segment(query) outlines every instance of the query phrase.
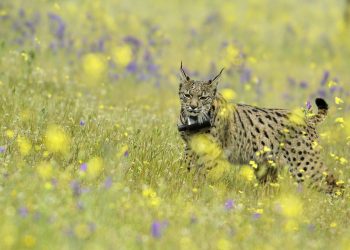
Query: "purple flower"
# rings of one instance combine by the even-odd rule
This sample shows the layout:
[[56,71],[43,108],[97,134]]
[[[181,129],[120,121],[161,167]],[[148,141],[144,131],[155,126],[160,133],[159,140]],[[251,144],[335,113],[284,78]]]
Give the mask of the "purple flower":
[[50,20],[51,25],[51,29],[54,30],[55,30],[54,33],[56,37],[60,40],[62,40],[63,39],[66,27],[66,26],[62,18],[58,15],[53,13],[49,13],[48,16]]
[[28,209],[25,207],[20,207],[18,211],[20,215],[20,216],[24,218],[25,217],[27,217],[28,213]]
[[312,108],[312,105],[310,101],[308,100],[306,103],[306,109],[309,110]]
[[253,219],[255,219],[255,220],[260,218],[261,216],[261,214],[259,213],[254,213],[253,215]]
[[128,157],[129,155],[129,151],[127,149],[124,153],[124,157]]
[[227,211],[233,209],[234,205],[234,201],[231,199],[230,199],[226,201],[225,204],[225,208]]
[[329,71],[324,71],[323,76],[320,82],[321,86],[324,86],[328,81],[330,75]]
[[250,81],[251,79],[251,70],[248,68],[244,68],[241,74],[240,78],[240,82],[242,83],[246,83]]
[[156,221],[152,223],[151,228],[151,233],[154,238],[160,238],[162,234],[162,226],[160,222]]
[[80,196],[82,192],[81,187],[78,181],[75,180],[71,182],[71,187],[73,194],[73,196],[78,197],[76,196]]
[[168,226],[168,222],[166,221],[161,221],[163,222],[158,221],[154,221],[151,226],[151,233],[154,238],[160,238],[162,236],[164,229]]
[[98,41],[97,47],[98,49],[98,51],[104,51],[105,45],[105,39],[104,38],[100,38]]
[[128,72],[134,73],[136,72],[138,68],[136,62],[132,61],[134,62],[129,63],[126,68]]
[[86,170],[87,172],[87,163],[83,163],[82,165],[81,163],[80,170],[85,172]]
[[107,189],[108,189],[112,186],[113,182],[112,178],[111,177],[107,177],[104,183],[104,187]]
[[4,146],[0,146],[0,153],[4,153],[6,151],[6,147]]
[[158,70],[158,66],[156,64],[152,63],[147,66],[147,70],[153,73],[157,71]]
[[302,89],[306,89],[308,87],[308,83],[306,81],[302,81],[300,82],[300,86]]
[[136,47],[136,48],[140,46],[141,44],[141,42],[135,37],[131,36],[127,36],[123,39],[124,41],[124,42],[128,43]]
[[80,120],[80,123],[79,121],[80,126],[85,126],[85,124],[86,124],[84,120]]

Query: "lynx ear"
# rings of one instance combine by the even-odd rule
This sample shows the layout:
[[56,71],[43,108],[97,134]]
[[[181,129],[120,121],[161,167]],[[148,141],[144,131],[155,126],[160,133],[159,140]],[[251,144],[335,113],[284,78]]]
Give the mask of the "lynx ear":
[[190,80],[190,79],[189,75],[188,77],[184,70],[182,64],[182,60],[181,63],[180,70],[182,74],[182,77],[188,81]]
[[213,82],[216,86],[218,83],[218,81],[217,81],[220,77],[224,69],[225,68],[222,68],[218,75],[217,75],[212,79],[209,80],[208,83],[209,84],[211,85]]

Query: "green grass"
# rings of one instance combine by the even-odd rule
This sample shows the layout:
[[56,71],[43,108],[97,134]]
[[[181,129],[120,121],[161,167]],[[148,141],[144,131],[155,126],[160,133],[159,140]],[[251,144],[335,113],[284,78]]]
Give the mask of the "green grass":
[[[6,1],[0,4],[1,29],[0,34],[0,249],[281,249],[349,249],[350,207],[349,124],[349,88],[348,59],[350,55],[349,32],[342,23],[342,1],[300,2],[250,0],[230,4],[223,1],[179,1],[171,3],[156,0],[147,2],[111,1],[63,1],[56,4],[51,1]],[[179,108],[177,78],[181,59],[194,77],[203,78],[214,75],[221,66],[227,67],[219,87],[233,89],[236,93],[236,101],[270,107],[293,108],[303,106],[324,90],[331,109],[326,122],[320,126],[324,161],[346,185],[344,196],[332,197],[310,189],[297,187],[284,168],[281,172],[278,185],[262,185],[242,177],[239,166],[232,166],[221,179],[198,184],[181,163],[183,145],[176,126]],[[130,59],[125,54],[120,57],[128,63],[136,62],[138,67],[136,71],[126,69],[127,65],[118,60],[118,52],[132,48]],[[65,26],[63,38],[56,33],[60,23],[49,18],[48,13],[54,13],[61,17]],[[26,21],[34,20],[38,12],[40,17],[37,22],[35,32],[28,32]],[[142,43],[137,49],[123,40],[127,36],[135,37]],[[251,71],[251,78],[242,84],[240,77],[246,69]],[[319,84],[326,69],[331,74],[324,87]],[[95,49],[101,37],[106,39],[103,50]],[[296,82],[295,87],[286,80],[291,76]],[[238,54],[231,54],[226,46],[231,46]],[[342,98],[344,103],[335,103],[335,96]],[[306,88],[298,86],[302,80],[308,83]],[[158,68],[154,71],[146,68],[151,64]],[[53,126],[57,128],[51,135],[47,132]],[[148,52],[152,62],[143,59]],[[19,15],[22,6],[26,15]],[[59,44],[57,48],[50,47],[51,43]],[[80,169],[87,162],[87,171]],[[342,116],[344,122],[334,121]],[[70,39],[74,41],[71,45],[66,45]],[[92,55],[91,62],[86,55]]]

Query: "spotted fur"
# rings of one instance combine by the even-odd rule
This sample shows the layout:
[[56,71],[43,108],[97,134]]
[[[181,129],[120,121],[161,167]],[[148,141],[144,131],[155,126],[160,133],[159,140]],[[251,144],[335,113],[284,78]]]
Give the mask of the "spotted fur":
[[259,166],[269,166],[267,175],[258,176],[263,182],[267,179],[276,179],[277,171],[280,166],[288,166],[290,172],[297,182],[303,182],[308,178],[311,185],[332,192],[337,185],[336,180],[322,161],[320,154],[321,148],[318,144],[318,135],[316,129],[320,122],[324,120],[327,114],[328,106],[326,102],[320,98],[315,99],[318,109],[318,113],[310,117],[302,117],[302,122],[297,124],[291,120],[292,112],[285,109],[279,109],[261,108],[244,104],[229,104],[217,91],[218,80],[221,73],[213,79],[208,81],[196,81],[187,76],[181,65],[181,80],[179,90],[179,95],[181,102],[181,110],[178,124],[185,124],[190,119],[195,120],[200,123],[209,118],[211,126],[196,130],[179,132],[186,145],[185,150],[185,160],[189,170],[193,169],[200,170],[204,173],[213,166],[200,161],[198,156],[191,147],[191,140],[195,135],[202,134],[208,135],[223,150],[225,159],[234,164],[249,164],[252,160]]

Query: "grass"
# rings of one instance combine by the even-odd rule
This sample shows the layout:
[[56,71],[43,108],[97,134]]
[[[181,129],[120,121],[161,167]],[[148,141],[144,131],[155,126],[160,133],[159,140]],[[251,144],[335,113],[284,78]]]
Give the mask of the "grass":
[[[0,245],[2,249],[262,249],[349,249],[350,198],[349,193],[349,90],[348,59],[350,55],[349,33],[341,19],[343,3],[339,1],[306,2],[262,1],[252,0],[239,3],[220,1],[167,2],[159,1],[92,1],[39,1],[19,1],[5,1],[0,4],[0,118]],[[270,107],[293,108],[304,106],[307,101],[323,94],[331,107],[327,121],[320,126],[324,161],[346,185],[345,195],[332,197],[310,189],[298,187],[289,176],[286,169],[281,170],[278,185],[262,185],[242,172],[242,166],[233,166],[218,180],[197,184],[181,162],[183,145],[176,128],[179,105],[177,94],[178,70],[181,59],[193,78],[205,78],[216,73],[221,66],[226,67],[220,86],[220,90],[231,89],[235,91],[235,101]]]

